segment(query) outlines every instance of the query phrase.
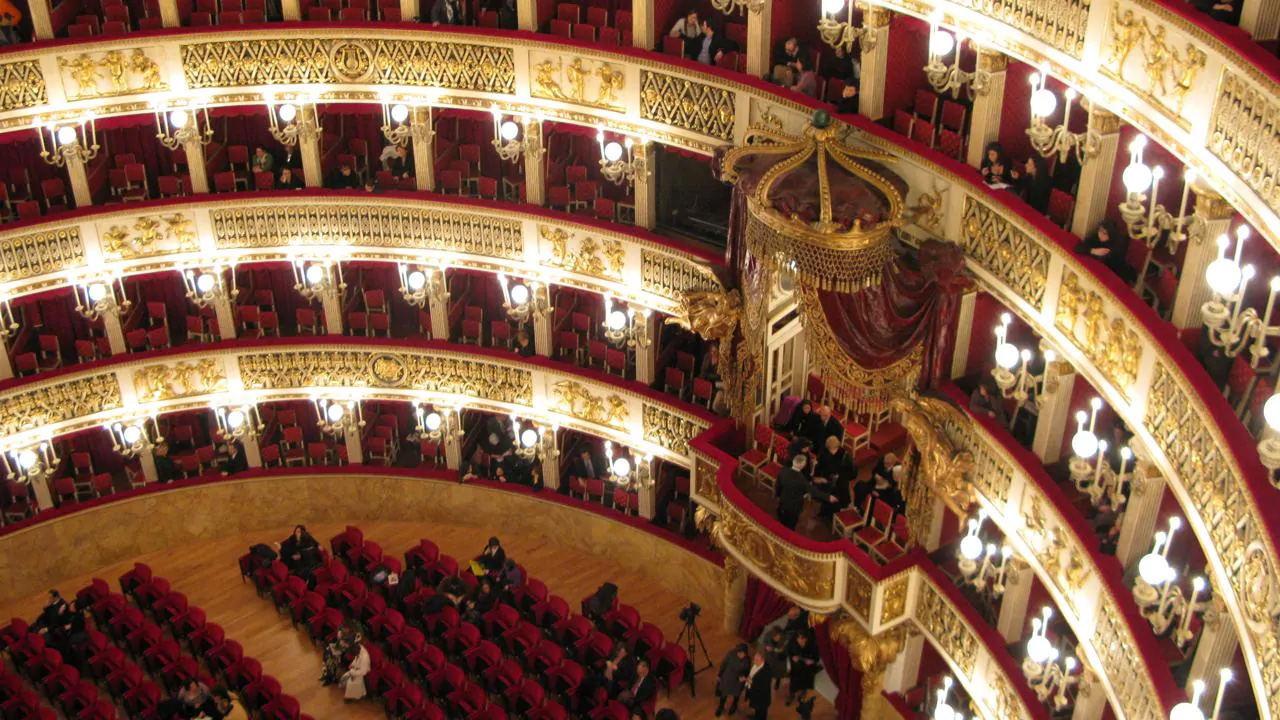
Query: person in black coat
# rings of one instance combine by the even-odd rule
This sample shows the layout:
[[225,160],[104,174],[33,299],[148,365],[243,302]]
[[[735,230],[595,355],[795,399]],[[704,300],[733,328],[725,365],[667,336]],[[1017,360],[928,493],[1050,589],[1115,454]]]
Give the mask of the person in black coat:
[[813,403],[806,399],[793,409],[792,414],[783,428],[783,431],[789,433],[800,433],[807,422],[809,417],[814,414],[813,409]]
[[800,453],[792,458],[790,467],[785,468],[779,473],[776,491],[778,499],[777,517],[784,527],[794,530],[804,507],[804,500],[811,490],[810,483],[804,472],[808,457]]
[[579,478],[603,478],[606,470],[605,463],[593,457],[593,454],[589,448],[584,448],[580,452],[578,457],[574,460],[572,468],[572,473]]
[[332,176],[327,186],[331,189],[359,189],[363,186],[359,177],[354,171],[350,164],[343,163],[339,168]]
[[536,353],[536,347],[527,330],[521,329],[516,332],[516,338],[514,348],[515,352],[522,357],[533,357]]
[[280,559],[292,573],[298,574],[319,564],[321,555],[319,543],[307,531],[304,525],[296,525],[289,537],[280,544],[279,551]]
[[724,713],[726,701],[729,701],[728,714],[732,715],[736,713],[740,697],[745,687],[746,675],[750,668],[750,661],[748,657],[748,646],[744,644],[739,644],[726,654],[718,670],[716,693],[719,699],[715,714],[718,718]]
[[814,447],[824,447],[828,438],[833,436],[842,442],[844,434],[844,428],[840,421],[832,416],[831,408],[823,406],[818,408],[816,414],[811,415],[801,432],[812,441]]
[[1115,222],[1109,219],[1103,221],[1094,231],[1086,236],[1074,249],[1077,254],[1090,256],[1102,263],[1115,274],[1127,283],[1132,283],[1136,278],[1136,272],[1128,265],[1127,256],[1129,245],[1128,235],[1119,231]]
[[641,659],[636,665],[635,676],[624,690],[618,694],[617,699],[630,709],[644,709],[648,703],[656,698],[657,690],[657,683],[650,673],[649,663]]
[[397,145],[395,149],[395,154],[390,160],[388,164],[388,169],[394,178],[398,179],[414,177],[415,172],[413,159],[407,147],[402,145]]
[[1017,189],[1017,194],[1034,209],[1041,214],[1047,214],[1052,186],[1044,159],[1038,156],[1032,156],[1027,158],[1021,169],[1016,168],[1011,171],[1011,176]]
[[304,188],[304,182],[301,171],[293,167],[285,166],[280,169],[278,177],[275,182],[276,189],[287,190],[298,190]]
[[603,623],[605,614],[612,610],[618,589],[614,583],[604,582],[594,594],[583,603],[583,615],[594,621],[598,625]]
[[685,51],[689,59],[708,65],[715,65],[724,54],[738,49],[736,43],[721,34],[718,27],[707,19],[702,24],[702,32],[700,37],[691,42],[685,42]]
[[169,447],[167,443],[161,442],[155,446],[153,452],[157,474],[157,481],[161,483],[167,483],[179,478],[180,476],[178,469],[175,462],[169,454]]
[[615,697],[632,686],[637,674],[637,660],[628,652],[625,642],[619,641],[614,646],[601,671],[600,686],[605,687],[611,697]]
[[506,557],[505,550],[502,548],[500,540],[496,537],[490,537],[485,547],[475,560],[484,570],[487,574],[494,575],[501,571],[505,563]]
[[772,700],[772,684],[773,676],[761,652],[757,651],[753,656],[752,664],[748,671],[746,683],[746,699],[752,711],[752,720],[766,720]]
[[992,142],[986,147],[980,167],[980,173],[987,185],[1008,184],[1010,180],[1010,164],[1001,144],[997,142]]
[[794,702],[796,695],[802,691],[814,689],[814,680],[821,667],[818,650],[806,631],[796,635],[788,646],[787,653],[789,660],[789,687],[787,701],[788,705]]
[[227,475],[233,475],[243,472],[247,472],[249,468],[245,454],[237,441],[230,441],[225,446],[225,456],[222,469],[223,473]]

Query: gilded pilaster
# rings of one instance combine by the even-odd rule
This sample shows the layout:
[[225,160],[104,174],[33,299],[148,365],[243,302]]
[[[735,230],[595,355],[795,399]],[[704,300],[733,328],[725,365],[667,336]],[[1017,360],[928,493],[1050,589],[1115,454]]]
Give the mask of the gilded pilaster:
[[433,191],[435,187],[434,130],[431,126],[432,118],[431,112],[424,108],[415,108],[411,133],[411,150],[414,163],[415,175],[415,189],[422,191]]
[[1101,108],[1094,108],[1090,118],[1090,126],[1100,135],[1097,153],[1085,159],[1081,169],[1075,208],[1073,212],[1071,231],[1082,237],[1093,230],[1106,215],[1111,182],[1115,172],[1122,121],[1115,115]]
[[772,51],[772,29],[771,25],[772,9],[773,2],[765,2],[759,11],[747,11],[747,45],[744,49],[746,54],[746,69],[748,74],[758,77],[762,77],[771,73]]
[[196,194],[204,194],[210,192],[204,147],[199,138],[194,138],[183,143],[183,148],[187,161],[187,169],[191,184],[190,192]]
[[858,106],[858,113],[876,121],[884,116],[884,98],[889,57],[889,38],[892,13],[884,8],[868,6],[863,9],[863,26],[871,35],[871,41],[860,44],[861,70],[859,83]]
[[859,717],[865,720],[885,717],[882,694],[885,686],[885,670],[905,648],[907,638],[905,626],[900,625],[875,635],[869,635],[857,621],[843,613],[831,620],[830,633],[850,654],[854,668],[862,674],[862,705]]
[[1064,361],[1056,360],[1054,375],[1044,383],[1044,392],[1037,397],[1038,414],[1032,444],[1032,451],[1046,464],[1056,463],[1061,454],[1063,434],[1067,429],[1072,410],[1071,402],[1074,385],[1077,376],[1072,367]]
[[726,555],[723,570],[723,600],[724,604],[722,616],[725,631],[730,634],[736,636],[742,618],[746,596],[747,575],[743,567],[734,557]]

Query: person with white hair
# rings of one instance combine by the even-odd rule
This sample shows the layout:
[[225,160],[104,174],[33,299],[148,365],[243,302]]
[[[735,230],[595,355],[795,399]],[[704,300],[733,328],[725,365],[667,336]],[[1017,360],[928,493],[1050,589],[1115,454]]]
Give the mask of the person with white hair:
[[365,679],[371,669],[371,659],[368,651],[362,640],[361,636],[357,634],[355,639],[356,649],[356,654],[347,670],[340,679],[340,684],[344,691],[344,701],[349,702],[363,699],[367,694]]

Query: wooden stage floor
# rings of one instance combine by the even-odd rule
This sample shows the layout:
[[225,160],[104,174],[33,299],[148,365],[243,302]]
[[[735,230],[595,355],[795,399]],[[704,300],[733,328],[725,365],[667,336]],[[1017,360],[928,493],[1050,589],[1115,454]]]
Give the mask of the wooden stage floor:
[[[147,554],[62,584],[59,588],[67,598],[95,576],[106,579],[118,590],[117,578],[131,567],[134,560],[146,563],[207,612],[208,620],[222,625],[228,637],[242,643],[246,653],[260,660],[266,673],[278,678],[286,692],[298,699],[304,712],[320,720],[351,720],[386,718],[380,703],[369,701],[345,706],[339,689],[319,684],[321,656],[302,629],[294,630],[286,616],[277,615],[269,599],[258,598],[251,585],[241,582],[236,559],[253,543],[283,540],[291,528],[280,528],[278,532],[249,534]],[[498,531],[507,553],[577,609],[579,601],[608,579],[618,584],[622,601],[636,607],[645,621],[657,624],[672,641],[682,628],[678,610],[692,599],[704,608],[698,623],[714,664],[738,641],[722,629],[718,598],[688,598],[674,594],[641,573],[627,571],[582,549],[562,547],[537,535]],[[400,556],[423,536],[433,540],[443,552],[462,560],[478,554],[491,532],[481,528],[435,524],[383,523],[360,525],[367,539],[379,543],[385,552]],[[682,720],[714,718],[714,668],[697,676],[697,697],[691,697],[686,684],[669,698],[660,691],[658,707],[673,707]],[[46,600],[43,594],[0,604],[0,623],[13,616],[33,620]],[[310,532],[327,547],[328,539],[344,528],[340,524],[311,525]],[[782,720],[797,717],[794,708],[785,706],[779,692],[769,717]],[[831,704],[820,698],[813,720],[833,720],[837,716]],[[743,705],[735,717],[746,717]]]

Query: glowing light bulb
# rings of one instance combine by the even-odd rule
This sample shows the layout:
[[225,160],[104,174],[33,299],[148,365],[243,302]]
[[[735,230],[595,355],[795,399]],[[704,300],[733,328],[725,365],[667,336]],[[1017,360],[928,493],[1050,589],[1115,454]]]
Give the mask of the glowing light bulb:
[[337,423],[341,421],[345,415],[345,407],[338,403],[332,403],[326,408],[325,413],[327,420],[332,423]]
[[207,294],[213,290],[216,285],[216,279],[212,274],[202,273],[197,278],[195,282],[196,289],[202,294]]
[[416,292],[422,289],[426,283],[426,275],[421,271],[415,270],[407,274],[407,285],[409,289]]
[[625,327],[627,318],[625,313],[619,310],[614,310],[608,314],[608,326],[610,330],[616,331],[621,330]]
[[305,277],[308,285],[318,285],[323,281],[324,275],[324,269],[318,264],[310,264],[305,271]]
[[279,119],[287,123],[292,122],[297,116],[297,107],[290,103],[285,103],[279,107],[278,111]]
[[[1175,572],[1164,556],[1156,552],[1150,552],[1140,560],[1138,569],[1140,577],[1151,586],[1159,586],[1171,579],[1171,575]],[[1157,533],[1158,538],[1164,533]]]
[[943,30],[939,29],[934,31],[930,40],[930,50],[935,56],[944,57],[950,54],[956,45],[955,37],[951,34]]
[[604,157],[609,162],[616,162],[620,160],[623,154],[623,147],[615,141],[609,141],[604,148]]
[[17,457],[18,465],[24,470],[28,470],[35,466],[38,460],[38,455],[32,450],[28,449],[20,452]]
[[404,103],[400,103],[393,105],[390,111],[391,119],[396,123],[402,123],[406,121],[409,115],[409,109]]
[[1020,355],[1018,348],[1012,344],[1007,342],[998,344],[995,354],[995,359],[998,365],[1007,370],[1011,370],[1017,366]]
[[526,448],[531,448],[537,443],[538,435],[536,431],[530,428],[526,428],[521,434],[520,439],[522,446]]
[[124,428],[122,435],[125,442],[129,445],[134,445],[142,438],[142,431],[140,427],[136,425],[131,425]]
[[509,142],[515,140],[519,134],[519,126],[513,120],[507,120],[500,124],[500,134],[502,139]]
[[108,295],[108,288],[104,283],[96,282],[89,285],[87,289],[87,294],[90,300],[96,303],[102,301]]
[[518,283],[512,286],[509,291],[512,304],[516,306],[521,306],[528,302],[530,295],[530,291],[526,285]]
[[239,428],[244,425],[246,418],[244,412],[237,409],[227,413],[226,418],[226,423],[229,429],[234,430]]
[[1035,91],[1031,99],[1031,110],[1033,115],[1040,117],[1046,117],[1052,114],[1056,109],[1057,103],[1057,99],[1053,92],[1046,88]]
[[1280,431],[1280,393],[1272,395],[1265,403],[1263,409],[1263,416],[1268,426],[1274,430]]
[[623,478],[628,477],[631,471],[631,463],[626,457],[618,457],[613,464],[613,471],[615,475]]
[[76,142],[77,138],[76,132],[74,128],[69,126],[65,126],[58,129],[56,133],[57,140],[60,145],[68,145]]
[[1122,181],[1127,191],[1134,194],[1144,193],[1151,186],[1153,178],[1153,171],[1146,165],[1140,162],[1134,161],[1127,166],[1122,175]]
[[841,11],[845,6],[845,0],[823,0],[822,7],[824,13],[830,15]]
[[442,418],[440,414],[434,411],[426,415],[425,422],[425,426],[429,431],[434,432],[439,429],[442,423]]
[[981,555],[983,548],[982,541],[975,535],[966,535],[960,542],[959,548],[962,556],[966,559],[972,561],[977,560]]

